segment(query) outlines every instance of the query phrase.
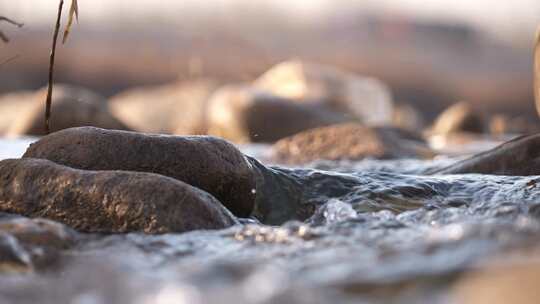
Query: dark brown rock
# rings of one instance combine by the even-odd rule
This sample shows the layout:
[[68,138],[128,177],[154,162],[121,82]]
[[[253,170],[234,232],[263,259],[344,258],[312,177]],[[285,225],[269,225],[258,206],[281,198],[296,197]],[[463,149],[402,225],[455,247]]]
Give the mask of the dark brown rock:
[[48,159],[56,163],[79,169],[92,170],[121,170],[156,173],[177,179],[200,189],[207,191],[221,201],[226,207],[236,215],[242,217],[249,216],[252,210],[255,197],[255,179],[251,167],[242,153],[237,150],[233,145],[221,139],[205,136],[193,136],[189,137],[145,134],[132,132],[107,130],[90,127],[82,127],[63,130],[44,137],[29,147],[23,157]]
[[489,151],[483,152],[445,168],[430,172],[432,174],[466,174],[470,173],[521,176],[536,175],[540,175],[540,134],[526,136],[522,136],[507,142]]
[[[50,127],[52,132],[72,127],[85,126],[94,126],[109,129],[128,130],[129,128],[114,117],[110,112],[108,108],[106,99],[90,91],[83,88],[66,85],[56,85],[53,92]],[[30,97],[32,104],[30,108],[14,122],[7,133],[9,136],[24,135],[45,135],[45,109],[44,102],[46,98],[46,89],[41,89]]]
[[73,169],[46,160],[25,158],[17,160],[5,160],[0,162],[0,211],[19,214],[31,217],[42,217],[61,222],[80,231],[91,232],[119,232],[142,231],[149,233],[183,232],[199,229],[218,229],[227,227],[236,223],[235,218],[214,198],[210,194],[177,180],[156,174],[119,171],[90,171]]
[[158,86],[136,88],[125,91],[111,98],[110,105],[112,113],[124,123],[134,130],[142,132],[186,135],[206,133],[205,117],[207,100],[217,86],[214,82],[205,80],[175,83]]
[[330,160],[340,160],[344,159],[357,160],[368,157],[380,159],[403,158],[407,157],[418,158],[425,158],[434,156],[433,152],[429,149],[418,135],[400,129],[388,127],[369,127],[355,123],[347,123],[309,130],[279,141],[273,147],[275,157],[277,161],[287,163],[305,163],[321,159]]
[[351,120],[338,113],[314,104],[306,104],[296,103],[287,98],[279,97],[267,92],[245,86],[227,86],[218,90],[209,101],[207,117],[208,129],[208,134],[222,137],[238,143],[253,142],[274,142],[280,139],[308,129]]

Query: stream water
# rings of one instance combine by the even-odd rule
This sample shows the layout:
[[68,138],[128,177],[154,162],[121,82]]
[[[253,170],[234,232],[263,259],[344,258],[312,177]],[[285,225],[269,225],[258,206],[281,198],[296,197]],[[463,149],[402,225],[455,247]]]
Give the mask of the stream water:
[[[16,269],[12,267],[0,275],[0,303],[134,303],[139,304],[196,303],[456,303],[455,287],[464,275],[500,256],[533,247],[540,237],[540,176],[514,177],[479,175],[426,176],[422,173],[433,168],[444,167],[462,157],[439,157],[432,161],[402,160],[343,162],[317,162],[301,169],[275,167],[271,169],[300,184],[302,191],[298,195],[299,205],[314,208],[305,221],[288,221],[278,226],[262,225],[255,220],[245,219],[242,225],[219,231],[197,231],[181,234],[149,235],[135,233],[116,235],[80,234],[60,225],[56,229],[73,243],[67,249],[57,249],[51,258],[55,265],[39,269],[12,239],[0,233],[0,248],[8,246],[24,266]],[[29,140],[0,141],[0,158],[21,156]],[[258,159],[264,159],[267,147],[247,147],[243,150]],[[267,193],[276,209],[289,205],[279,193]]]

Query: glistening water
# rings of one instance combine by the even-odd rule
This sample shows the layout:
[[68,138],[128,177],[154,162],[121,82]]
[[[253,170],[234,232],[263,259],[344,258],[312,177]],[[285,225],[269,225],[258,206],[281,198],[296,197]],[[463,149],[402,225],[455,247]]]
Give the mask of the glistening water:
[[[440,157],[431,161],[407,160],[384,161],[368,160],[356,162],[319,162],[302,169],[272,167],[281,177],[274,179],[274,188],[263,193],[272,208],[283,208],[296,204],[307,217],[304,221],[290,220],[279,226],[262,225],[255,220],[243,220],[243,224],[221,231],[198,231],[181,234],[149,235],[137,233],[110,235],[80,234],[53,223],[39,225],[54,230],[63,243],[69,239],[69,246],[29,246],[4,232],[0,232],[0,261],[8,261],[0,265],[0,303],[160,303],[457,303],[454,297],[454,287],[463,275],[498,257],[514,252],[530,248],[538,242],[540,233],[540,176],[517,177],[466,175],[428,176],[421,173],[433,168],[445,166],[459,158]],[[0,142],[3,157],[21,155],[25,143],[18,141]]]

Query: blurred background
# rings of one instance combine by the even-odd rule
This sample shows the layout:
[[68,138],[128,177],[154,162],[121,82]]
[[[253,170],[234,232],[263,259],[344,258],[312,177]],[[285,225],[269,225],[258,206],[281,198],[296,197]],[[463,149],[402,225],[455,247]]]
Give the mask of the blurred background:
[[[430,121],[446,107],[463,99],[481,111],[525,116],[536,120],[532,90],[532,51],[535,29],[540,20],[540,1],[532,0],[469,1],[463,0],[298,0],[288,1],[214,0],[210,1],[178,0],[80,0],[80,18],[67,45],[59,49],[57,64],[57,81],[81,85],[108,97],[128,88],[196,78],[211,78],[221,83],[251,81],[277,63],[293,58],[336,66],[347,71],[377,77],[390,86],[395,101],[414,105]],[[0,0],[0,13],[26,24],[22,30],[2,24],[2,29],[11,39],[11,43],[0,45],[0,59],[18,57],[0,67],[0,93],[40,88],[46,83],[49,47],[58,1],[44,0]]]

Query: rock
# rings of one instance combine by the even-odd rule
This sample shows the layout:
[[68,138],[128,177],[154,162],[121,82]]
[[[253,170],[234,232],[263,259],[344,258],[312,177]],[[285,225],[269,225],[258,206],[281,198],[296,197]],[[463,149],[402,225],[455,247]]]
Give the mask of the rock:
[[134,130],[143,132],[173,134],[206,134],[205,117],[205,113],[207,100],[216,87],[216,84],[211,81],[200,80],[182,83],[176,83],[158,86],[137,88],[128,90],[117,95],[111,98],[110,107],[113,114],[128,126]]
[[516,176],[540,175],[540,134],[527,136],[522,136],[514,139],[485,152],[480,153],[467,159],[460,161],[445,168],[429,172],[429,174],[467,174],[471,173]]
[[176,179],[208,192],[217,198],[230,210],[239,217],[247,217],[251,212],[255,195],[255,178],[250,166],[243,154],[228,142],[220,139],[206,136],[193,136],[189,137],[145,134],[132,132],[107,130],[90,127],[83,127],[63,130],[44,137],[29,147],[23,157],[47,159],[59,164],[79,169],[90,170],[121,170],[156,173]]
[[439,115],[431,128],[430,134],[445,135],[453,133],[464,132],[480,133],[484,132],[485,123],[483,118],[480,114],[476,113],[468,103],[464,102],[458,102],[448,108]]
[[404,158],[425,158],[434,156],[431,150],[427,147],[419,136],[403,130],[389,127],[369,127],[355,123],[346,123],[306,131],[279,141],[273,147],[275,159],[280,162],[297,164],[310,162],[321,159],[330,160],[359,160],[367,157],[379,159]]
[[496,147],[514,137],[500,136],[495,137],[490,135],[477,133],[463,132],[457,132],[444,135],[433,135],[428,137],[427,140],[430,147],[435,150],[438,154],[442,154],[448,156],[456,156],[460,157],[477,154]]
[[402,129],[414,132],[419,132],[424,129],[425,125],[425,120],[420,112],[416,110],[416,108],[409,104],[404,103],[400,103],[395,105],[393,115],[392,126]]
[[211,97],[208,107],[208,134],[225,138],[237,143],[256,142],[274,142],[280,139],[308,129],[342,122],[348,120],[344,116],[316,105],[294,103],[289,99],[276,96],[270,93],[244,86],[225,86],[220,89]]
[[393,105],[391,93],[388,87],[380,81],[373,78],[365,77],[345,72],[332,67],[299,61],[286,61],[273,67],[257,79],[253,84],[257,87],[282,97],[289,98],[301,103],[314,103],[325,106],[344,114],[350,115],[366,124],[373,125],[388,125],[392,123]]
[[71,247],[76,243],[78,236],[76,232],[66,226],[56,222],[41,218],[31,219],[25,217],[12,215],[13,214],[5,214],[0,217],[0,231],[13,235],[26,246],[33,246],[48,247],[56,249],[67,249]]
[[88,171],[69,168],[46,160],[26,158],[17,160],[5,160],[0,162],[0,211],[19,214],[31,217],[43,217],[57,221],[84,232],[116,233],[120,232],[141,231],[152,233],[184,232],[199,229],[218,229],[228,227],[236,223],[235,218],[214,198],[210,194],[177,180],[156,174],[149,173],[118,171]]
[[498,114],[491,117],[489,121],[489,130],[492,135],[498,136],[502,136],[506,134],[532,134],[540,132],[540,125],[537,121],[533,121],[524,116],[510,117],[503,114]]
[[0,135],[6,135],[13,124],[19,119],[28,113],[32,107],[33,101],[33,97],[35,96],[35,92],[27,91],[18,92],[7,94],[0,96]]
[[[25,256],[27,261],[25,264],[29,271],[31,268],[38,269],[49,269],[58,265],[60,261],[61,251],[72,248],[81,238],[75,231],[62,224],[41,218],[31,219],[17,215],[4,213],[0,215],[0,234],[8,235],[17,241],[19,255]],[[17,249],[15,246],[10,248]]]
[[33,266],[30,254],[23,248],[16,238],[9,234],[0,231],[0,273],[9,272],[26,272],[31,270]]
[[[128,130],[128,128],[122,123],[112,116],[108,109],[106,99],[88,90],[78,87],[66,85],[55,85],[53,95],[50,126],[52,132],[72,127],[83,126],[93,126],[110,129]],[[46,93],[46,89],[41,89],[34,94],[31,98],[32,102],[31,108],[17,119],[7,133],[11,136],[26,135],[46,135],[44,123]]]

